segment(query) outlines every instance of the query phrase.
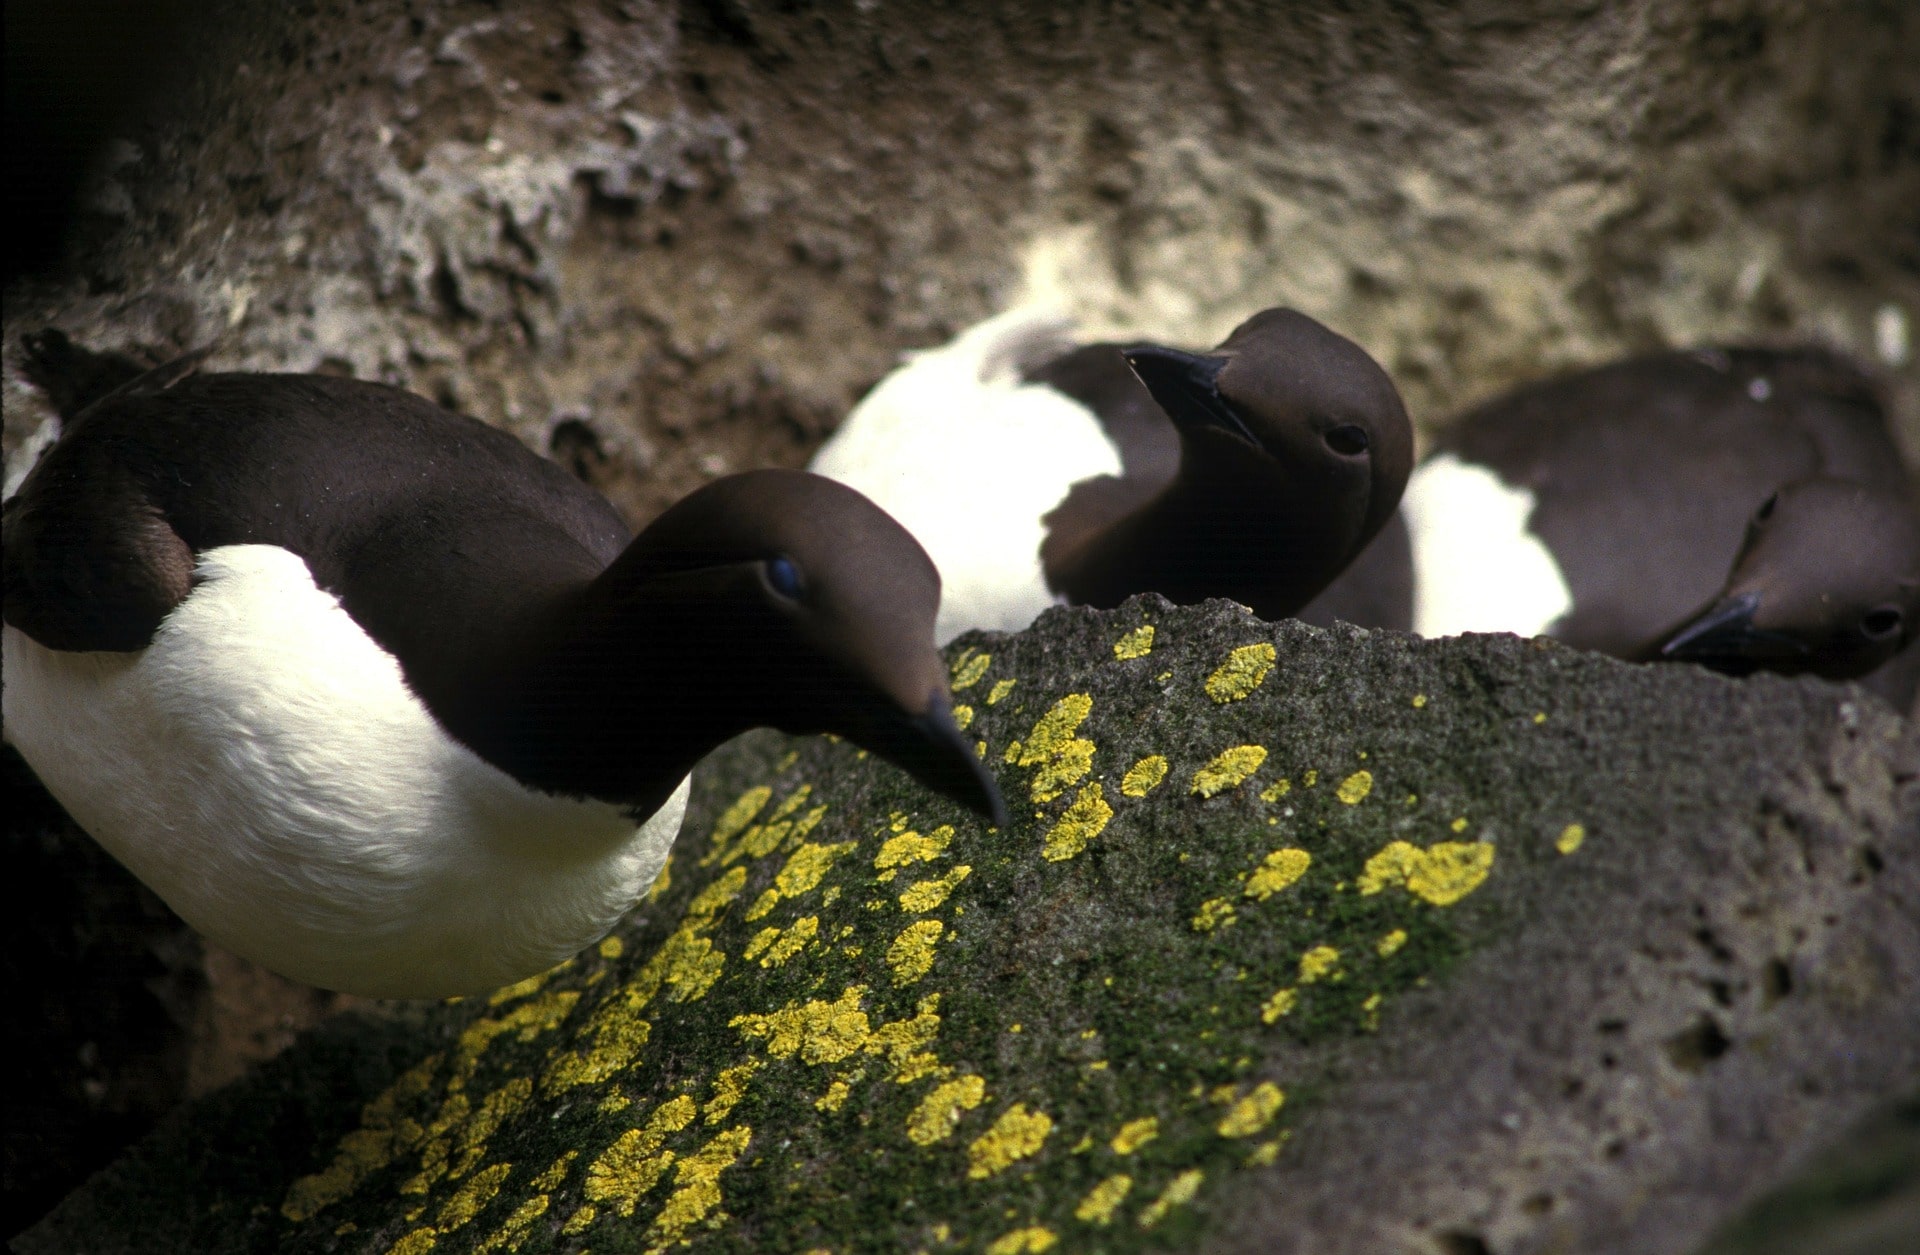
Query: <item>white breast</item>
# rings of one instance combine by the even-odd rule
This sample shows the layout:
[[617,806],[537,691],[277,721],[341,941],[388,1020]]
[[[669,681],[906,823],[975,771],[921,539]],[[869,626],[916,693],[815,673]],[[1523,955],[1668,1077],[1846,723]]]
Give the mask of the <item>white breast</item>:
[[140,653],[64,653],[45,649],[10,626],[5,633],[5,732],[71,816],[195,927],[224,946],[300,981],[370,996],[434,997],[483,991],[542,971],[601,937],[658,875],[684,813],[688,783],[639,828],[615,806],[530,791],[445,734],[405,684],[399,666],[312,579],[303,560],[278,547],[248,544],[203,553],[194,592],[163,622],[151,646]]
[[1094,414],[1050,388],[1022,384],[1018,368],[1023,344],[1060,337],[1058,319],[1032,310],[1014,310],[973,328],[945,347],[919,354],[879,384],[855,409],[813,461],[810,470],[856,488],[912,532],[942,573],[942,597],[935,633],[940,644],[969,629],[1017,631],[1056,601],[1046,585],[1038,552],[1045,534],[1042,521],[1076,481],[1121,471],[1120,457]]
[[1549,548],[1527,529],[1535,498],[1527,489],[1507,486],[1488,469],[1443,453],[1420,464],[1411,478],[1401,504],[1411,531],[1415,573],[1414,631],[1431,638],[1468,632],[1511,632],[1528,637],[1544,633],[1573,606],[1570,590]]

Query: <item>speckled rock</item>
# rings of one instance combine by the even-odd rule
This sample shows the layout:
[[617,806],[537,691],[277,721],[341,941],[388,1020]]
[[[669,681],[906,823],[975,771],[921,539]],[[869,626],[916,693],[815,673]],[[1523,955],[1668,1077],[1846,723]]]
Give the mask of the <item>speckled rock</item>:
[[176,1117],[19,1241],[22,1252],[298,1251],[939,1251],[1686,1251],[1850,1121],[1920,1077],[1920,756],[1910,725],[1869,696],[1812,681],[1730,681],[1685,667],[1641,668],[1505,636],[1440,641],[1259,622],[1226,602],[1180,610],[1146,597],[1112,612],[1053,611],[1020,637],[964,637],[949,653],[962,714],[1015,806],[1012,828],[994,832],[844,744],[755,733],[707,760],[666,882],[596,951],[487,999],[335,1021],[253,1076]]

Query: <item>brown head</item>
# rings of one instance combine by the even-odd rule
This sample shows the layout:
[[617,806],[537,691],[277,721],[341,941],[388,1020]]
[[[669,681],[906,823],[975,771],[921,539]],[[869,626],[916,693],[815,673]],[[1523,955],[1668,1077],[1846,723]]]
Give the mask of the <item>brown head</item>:
[[1904,494],[1844,480],[1816,476],[1782,487],[1757,509],[1724,589],[1705,609],[1662,637],[1652,652],[1660,658],[1691,661],[1737,675],[1764,669],[1787,674],[1810,673],[1833,679],[1858,678],[1878,668],[1911,642],[1920,628],[1920,513]]
[[1360,346],[1299,312],[1275,307],[1252,316],[1210,354],[1192,354],[1149,344],[1126,349],[1127,360],[1179,430],[1188,460],[1252,459],[1280,493],[1310,485],[1332,511],[1326,533],[1346,545],[1348,559],[1376,534],[1396,508],[1413,465],[1413,436],[1405,408],[1390,378]]
[[861,494],[837,482],[799,471],[763,470],[726,477],[693,492],[651,524],[597,582],[612,598],[657,621],[671,621],[678,665],[703,678],[704,691],[690,697],[740,727],[771,726],[795,733],[833,732],[900,766],[927,785],[1004,825],[1007,813],[990,776],[952,719],[946,666],[933,645],[941,582],[932,560],[906,530]]

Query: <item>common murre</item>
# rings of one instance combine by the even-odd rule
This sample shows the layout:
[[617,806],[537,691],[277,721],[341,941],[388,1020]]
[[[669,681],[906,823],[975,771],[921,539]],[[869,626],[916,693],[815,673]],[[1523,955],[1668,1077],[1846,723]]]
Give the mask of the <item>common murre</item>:
[[309,983],[373,996],[436,996],[485,990],[544,969],[600,937],[656,878],[681,821],[692,763],[733,734],[759,724],[842,734],[1000,824],[1006,813],[991,778],[949,715],[945,669],[932,644],[939,575],[914,540],[857,492],[803,472],[763,471],[725,478],[689,495],[633,540],[605,500],[507,435],[391,387],[323,376],[191,375],[174,365],[134,379],[72,418],[5,507],[5,733],[72,816],[197,928],[234,951]]
[[1062,601],[1110,608],[1136,592],[1157,591],[1177,603],[1228,596],[1267,618],[1286,617],[1308,603],[1391,519],[1412,460],[1412,435],[1391,379],[1358,346],[1294,310],[1271,309],[1252,316],[1211,353],[1195,354],[1151,344],[1071,346],[1056,317],[1018,308],[971,329],[947,346],[916,355],[868,394],[817,455],[810,468],[864,492],[909,527],[940,566],[945,590],[937,634],[943,641],[971,627],[1017,631],[1048,606]]
[[[1647,354],[1512,389],[1441,424],[1435,449],[1414,471],[1401,507],[1412,527],[1411,567],[1390,577],[1416,586],[1410,616],[1354,621],[1439,636],[1477,630],[1550,635],[1573,645],[1632,659],[1685,659],[1732,671],[1759,669],[1860,678],[1902,707],[1912,700],[1918,665],[1900,650],[1915,634],[1920,568],[1911,539],[1917,518],[1911,489],[1872,377],[1845,357],[1822,349],[1709,348]],[[1328,591],[1346,597],[1380,574],[1355,567]],[[1706,633],[1700,617],[1717,615],[1722,630]],[[1743,635],[1735,602],[1750,603]]]

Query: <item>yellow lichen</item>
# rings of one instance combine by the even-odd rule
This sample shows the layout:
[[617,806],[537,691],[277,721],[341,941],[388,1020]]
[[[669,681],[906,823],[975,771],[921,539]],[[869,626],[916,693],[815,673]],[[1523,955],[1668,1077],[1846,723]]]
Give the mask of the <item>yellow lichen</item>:
[[467,1224],[494,1198],[512,1169],[511,1163],[499,1163],[491,1166],[476,1174],[443,1205],[435,1219],[435,1226],[442,1235]]
[[487,1000],[490,1007],[497,1007],[509,1001],[535,993],[544,985],[553,972],[560,969],[555,967],[494,991]]
[[896,987],[910,984],[925,976],[933,965],[936,947],[944,931],[944,925],[939,919],[916,921],[902,931],[889,946],[887,960]]
[[864,1048],[867,1053],[885,1056],[891,1069],[891,1079],[898,1084],[909,1084],[929,1075],[949,1071],[927,1048],[937,1038],[941,1020],[937,1013],[940,995],[934,994],[919,1000],[914,1017],[886,1023],[874,1031]]
[[567,1150],[550,1167],[530,1181],[530,1189],[537,1191],[549,1191],[558,1187],[564,1180],[571,1165],[579,1155],[579,1150]]
[[1339,949],[1325,944],[1310,948],[1302,957],[1299,964],[1299,981],[1304,984],[1330,978],[1337,972],[1340,958]]
[[1115,1134],[1110,1143],[1112,1150],[1119,1155],[1130,1155],[1159,1135],[1158,1117],[1148,1116],[1125,1122]]
[[676,1157],[672,1151],[662,1149],[666,1137],[687,1127],[694,1119],[698,1109],[692,1099],[681,1094],[658,1106],[644,1127],[627,1130],[589,1165],[583,1186],[583,1195],[596,1205],[611,1206],[619,1216],[631,1216],[640,1198],[654,1188]]
[[797,954],[816,938],[819,925],[818,917],[808,916],[797,921],[783,932],[759,961],[762,967],[780,966]]
[[943,825],[925,835],[910,830],[893,836],[883,843],[873,862],[877,870],[888,870],[935,859],[945,853],[955,833],[952,825]]
[[1352,774],[1342,781],[1335,791],[1337,799],[1347,805],[1356,805],[1365,799],[1373,788],[1373,778],[1371,772],[1363,769]]
[[1465,831],[1468,826],[1468,820],[1464,817],[1458,817],[1450,825],[1451,831],[1457,834]]
[[748,921],[764,917],[784,898],[791,898],[810,891],[818,886],[835,861],[857,847],[858,842],[845,842],[826,845],[807,842],[795,849],[775,878],[774,885],[762,894],[745,916]]
[[1394,929],[1383,936],[1377,944],[1376,949],[1379,956],[1383,958],[1390,957],[1404,946],[1408,939],[1408,935],[1403,929]]
[[1282,847],[1269,853],[1248,879],[1244,887],[1245,897],[1263,900],[1297,882],[1308,870],[1312,862],[1310,853],[1304,849]]
[[1239,785],[1256,772],[1266,759],[1268,751],[1261,745],[1239,745],[1223,751],[1198,770],[1193,777],[1190,790],[1193,795],[1209,798]]
[[990,706],[996,705],[1013,691],[1017,683],[1017,679],[1007,678],[996,682],[990,690],[985,703]]
[[1282,1137],[1259,1144],[1248,1154],[1244,1162],[1247,1167],[1267,1166],[1275,1163],[1285,1138],[1284,1132]]
[[951,675],[951,689],[956,692],[969,688],[983,678],[991,663],[991,654],[977,653],[970,649],[965,651],[956,659]]
[[1133,1184],[1132,1178],[1125,1174],[1115,1174],[1101,1181],[1080,1201],[1075,1210],[1075,1217],[1084,1222],[1103,1226],[1109,1224],[1114,1213],[1130,1192]]
[[1429,698],[1424,694],[1415,694],[1411,700],[1411,705],[1416,709],[1422,709],[1427,705]]
[[1586,835],[1584,825],[1574,823],[1566,826],[1555,842],[1556,849],[1563,855],[1569,855],[1576,851],[1584,841]]
[[970,875],[972,870],[970,865],[962,864],[954,867],[944,876],[915,883],[898,896],[901,910],[911,913],[923,913],[937,908],[945,903],[956,887]]
[[1205,691],[1215,703],[1225,703],[1242,700],[1258,689],[1272,669],[1276,658],[1275,646],[1265,641],[1235,648],[1227,658],[1205,681]]
[[1241,1138],[1253,1135],[1266,1127],[1280,1110],[1285,1098],[1283,1091],[1272,1083],[1263,1081],[1245,1096],[1238,1099],[1216,1128],[1219,1135],[1228,1138]]
[[732,839],[746,828],[771,799],[772,790],[769,786],[761,785],[746,790],[717,818],[711,833],[708,853],[701,861],[702,866],[711,865],[721,854],[724,848]]
[[279,1209],[286,1219],[299,1223],[350,1194],[361,1182],[389,1165],[397,1153],[418,1142],[418,1126],[400,1116],[400,1109],[425,1095],[445,1056],[437,1052],[418,1063],[362,1109],[360,1128],[343,1136],[329,1165],[321,1172],[296,1179]]
[[1495,846],[1485,842],[1441,842],[1424,851],[1405,841],[1394,841],[1370,858],[1359,879],[1358,890],[1363,895],[1377,894],[1390,885],[1401,884],[1417,896],[1437,906],[1451,905],[1476,889],[1487,878],[1495,857]]
[[963,730],[969,728],[975,716],[975,710],[969,705],[962,704],[952,707],[952,714],[956,728]]
[[1058,1238],[1051,1230],[1041,1226],[1030,1226],[1009,1232],[996,1239],[987,1246],[985,1255],[1039,1255],[1056,1245]]
[[1081,788],[1075,799],[1045,836],[1041,856],[1048,861],[1062,861],[1078,855],[1104,830],[1114,813],[1104,794],[1100,781],[1095,781]]
[[1131,660],[1146,656],[1152,651],[1156,629],[1150,624],[1143,624],[1126,633],[1117,640],[1112,647],[1115,657],[1120,660]]
[[1087,693],[1065,695],[1039,719],[1028,736],[1008,750],[1008,761],[1018,766],[1038,767],[1031,789],[1034,802],[1046,801],[1058,796],[1088,773],[1095,747],[1092,741],[1077,737],[1075,733],[1092,711],[1092,699]]
[[1385,997],[1377,992],[1368,997],[1362,1004],[1362,1024],[1369,1031],[1377,1030],[1379,1023],[1379,1010],[1383,1003]]
[[1292,1011],[1299,1001],[1297,989],[1290,987],[1278,990],[1262,1007],[1261,1018],[1264,1023],[1271,1024]]
[[850,1094],[850,1085],[846,1080],[837,1079],[830,1084],[828,1089],[814,1104],[815,1109],[830,1113],[837,1112],[844,1104]]
[[1195,1196],[1204,1178],[1204,1173],[1197,1168],[1180,1173],[1170,1182],[1155,1201],[1143,1210],[1139,1218],[1140,1228],[1152,1228],[1161,1222],[1172,1208],[1186,1204]]
[[779,937],[783,930],[777,926],[769,926],[759,931],[747,944],[742,953],[742,957],[748,960],[755,959],[772,945]]
[[1120,788],[1123,794],[1130,797],[1144,797],[1160,784],[1168,773],[1168,760],[1160,755],[1150,755],[1140,759],[1130,767],[1123,777]]
[[968,1074],[938,1085],[923,1098],[907,1121],[906,1131],[910,1140],[921,1146],[929,1146],[949,1138],[956,1128],[963,1112],[980,1107],[986,1096],[985,1082],[981,1076]]
[[529,1237],[534,1222],[547,1212],[551,1204],[550,1195],[539,1193],[523,1201],[497,1230],[472,1248],[471,1255],[489,1255],[503,1249],[509,1252],[517,1252]]
[[624,944],[621,938],[614,936],[608,936],[601,941],[597,948],[600,957],[607,960],[618,959],[624,952]]
[[719,1176],[737,1161],[751,1139],[751,1129],[744,1126],[721,1132],[698,1150],[680,1159],[675,1165],[674,1190],[653,1223],[661,1246],[676,1242],[694,1225],[711,1213],[722,1201]]
[[1197,932],[1211,932],[1234,923],[1236,915],[1235,908],[1230,899],[1222,897],[1203,902],[1191,921],[1191,928]]
[[871,1035],[867,1014],[859,1008],[867,987],[852,984],[832,1003],[812,999],[803,1004],[790,1004],[771,1014],[742,1014],[728,1022],[746,1037],[766,1040],[769,1054],[779,1058],[799,1054],[805,1063],[814,1064],[837,1062],[861,1050]]
[[744,1096],[751,1077],[762,1066],[758,1060],[723,1069],[714,1080],[711,1095],[702,1111],[702,1122],[710,1126],[723,1121]]
[[1014,1163],[1038,1152],[1054,1127],[1052,1119],[1043,1112],[1028,1110],[1025,1103],[1016,1103],[995,1121],[992,1126],[969,1146],[969,1179],[986,1179],[998,1174]]
[[1289,793],[1291,789],[1291,784],[1289,779],[1282,777],[1260,793],[1260,797],[1262,801],[1270,803],[1275,802]]

